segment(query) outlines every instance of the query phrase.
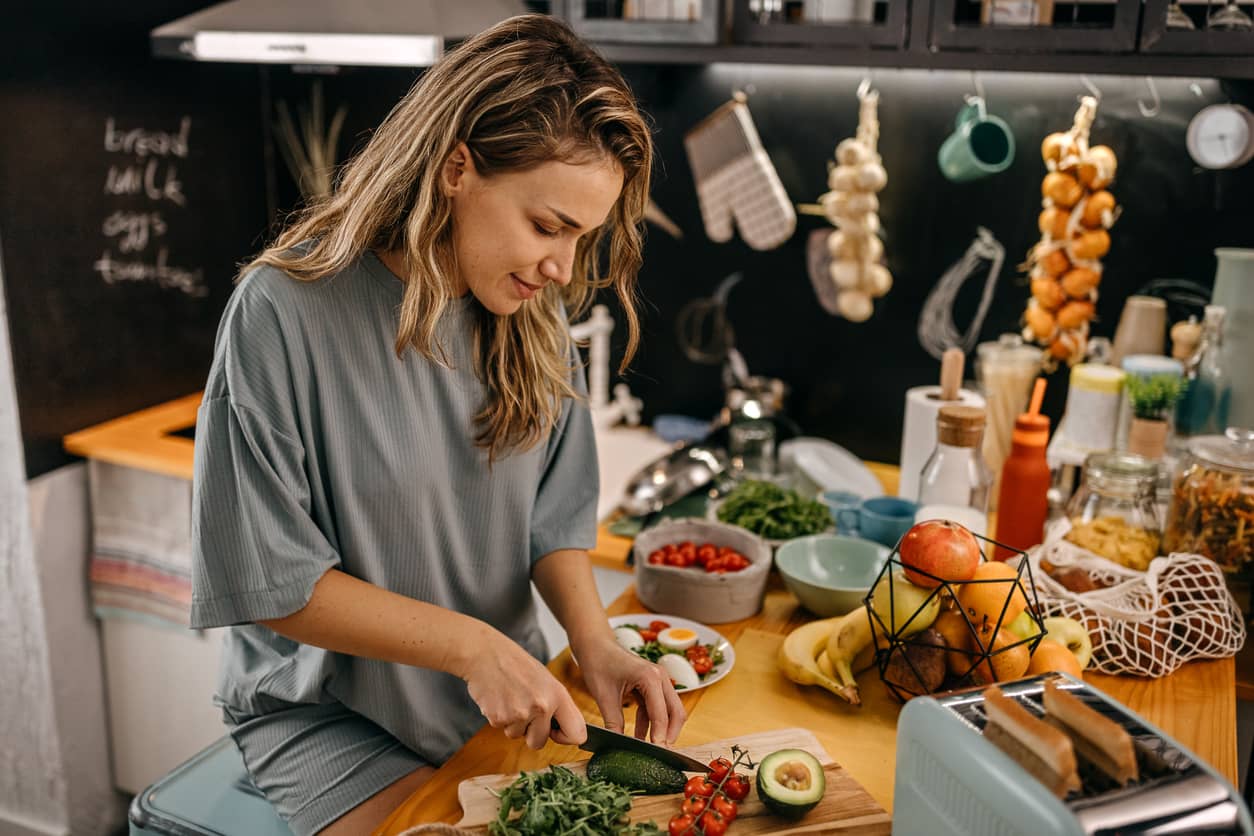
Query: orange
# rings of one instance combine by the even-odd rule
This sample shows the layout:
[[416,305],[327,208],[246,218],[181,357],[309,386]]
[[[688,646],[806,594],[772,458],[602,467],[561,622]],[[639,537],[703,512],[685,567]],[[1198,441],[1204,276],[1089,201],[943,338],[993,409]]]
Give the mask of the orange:
[[941,634],[950,649],[946,651],[946,662],[949,672],[957,676],[965,675],[976,660],[973,649],[973,632],[960,611],[956,610],[945,610],[936,619],[931,626]]
[[1015,569],[1005,563],[993,561],[980,564],[971,580],[962,584],[957,596],[959,604],[967,614],[975,628],[982,632],[990,630],[997,625],[1000,615],[1002,627],[1008,625],[1027,607],[1027,599]]
[[1030,659],[1029,645],[1013,633],[1003,627],[989,643],[989,633],[984,633],[974,648],[978,651],[987,645],[989,655],[988,659],[979,663],[972,671],[973,679],[982,684],[989,684],[1017,679],[1023,676],[1029,667]]
[[1032,655],[1026,673],[1032,675],[1050,672],[1061,672],[1069,674],[1078,678],[1082,678],[1082,669],[1076,656],[1065,646],[1050,639],[1042,639]]

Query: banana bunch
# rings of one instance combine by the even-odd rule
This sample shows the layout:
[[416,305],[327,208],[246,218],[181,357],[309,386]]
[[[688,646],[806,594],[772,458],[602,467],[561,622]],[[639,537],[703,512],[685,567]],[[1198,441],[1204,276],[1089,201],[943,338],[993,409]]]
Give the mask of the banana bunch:
[[870,666],[874,651],[871,620],[861,607],[843,616],[811,622],[792,631],[786,638],[779,651],[778,664],[785,677],[799,685],[819,685],[855,706],[861,705],[861,700],[855,674]]
[[880,237],[879,202],[877,194],[887,184],[887,174],[877,149],[879,129],[877,117],[878,92],[873,91],[860,92],[860,116],[856,136],[842,141],[835,151],[836,165],[829,170],[828,191],[819,198],[823,213],[836,228],[827,238],[830,277],[837,289],[836,305],[841,315],[852,322],[863,322],[873,313],[872,299],[884,296],[892,286],[892,275],[882,263],[884,250]]
[[1042,211],[1037,222],[1042,236],[1029,255],[1031,295],[1024,313],[1024,338],[1046,347],[1052,364],[1062,360],[1074,365],[1087,354],[1090,321],[1094,318],[1102,267],[1100,259],[1109,252],[1111,241],[1109,230],[1120,213],[1114,197],[1108,188],[1114,179],[1117,163],[1115,154],[1108,146],[1089,146],[1089,135],[1098,104],[1094,98],[1085,96],[1075,116],[1071,131],[1049,134],[1042,143],[1042,157],[1048,171],[1042,182]]

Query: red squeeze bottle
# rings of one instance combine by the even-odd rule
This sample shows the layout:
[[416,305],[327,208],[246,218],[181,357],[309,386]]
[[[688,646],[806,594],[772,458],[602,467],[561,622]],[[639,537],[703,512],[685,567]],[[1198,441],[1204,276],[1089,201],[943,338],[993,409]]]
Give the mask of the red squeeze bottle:
[[[1042,543],[1048,508],[1047,493],[1051,483],[1051,473],[1045,457],[1049,433],[1049,418],[1039,413],[1045,387],[1045,378],[1037,378],[1028,412],[1016,417],[1012,438],[1012,448],[1003,466],[1000,487],[995,540],[1006,546],[1025,550]],[[1017,555],[1009,549],[997,547],[993,558],[1004,561]]]

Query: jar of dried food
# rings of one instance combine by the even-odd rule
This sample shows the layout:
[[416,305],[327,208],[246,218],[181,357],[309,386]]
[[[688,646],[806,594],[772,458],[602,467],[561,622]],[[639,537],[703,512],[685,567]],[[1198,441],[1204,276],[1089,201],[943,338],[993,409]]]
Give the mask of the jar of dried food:
[[1130,568],[1144,571],[1159,552],[1161,528],[1155,503],[1155,488],[1158,472],[1158,464],[1138,455],[1115,453],[1092,453],[1085,460],[1082,483],[1066,507],[1072,526],[1065,538],[1079,546]]
[[1190,440],[1174,482],[1164,545],[1167,551],[1197,553],[1215,560],[1226,573],[1239,573],[1254,560],[1254,429],[1229,428],[1224,435],[1200,436]]

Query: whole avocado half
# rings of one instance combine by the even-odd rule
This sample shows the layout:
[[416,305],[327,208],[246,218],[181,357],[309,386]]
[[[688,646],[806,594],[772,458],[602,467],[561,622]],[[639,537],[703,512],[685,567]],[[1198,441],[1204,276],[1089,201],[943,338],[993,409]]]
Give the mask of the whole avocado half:
[[608,781],[630,790],[649,795],[681,792],[687,780],[682,772],[647,755],[633,752],[610,750],[595,754],[588,762],[586,774],[590,780]]
[[765,806],[776,815],[791,819],[798,819],[804,816],[822,800],[826,788],[823,767],[813,755],[801,749],[783,749],[767,755],[759,764],[756,781],[758,795]]

